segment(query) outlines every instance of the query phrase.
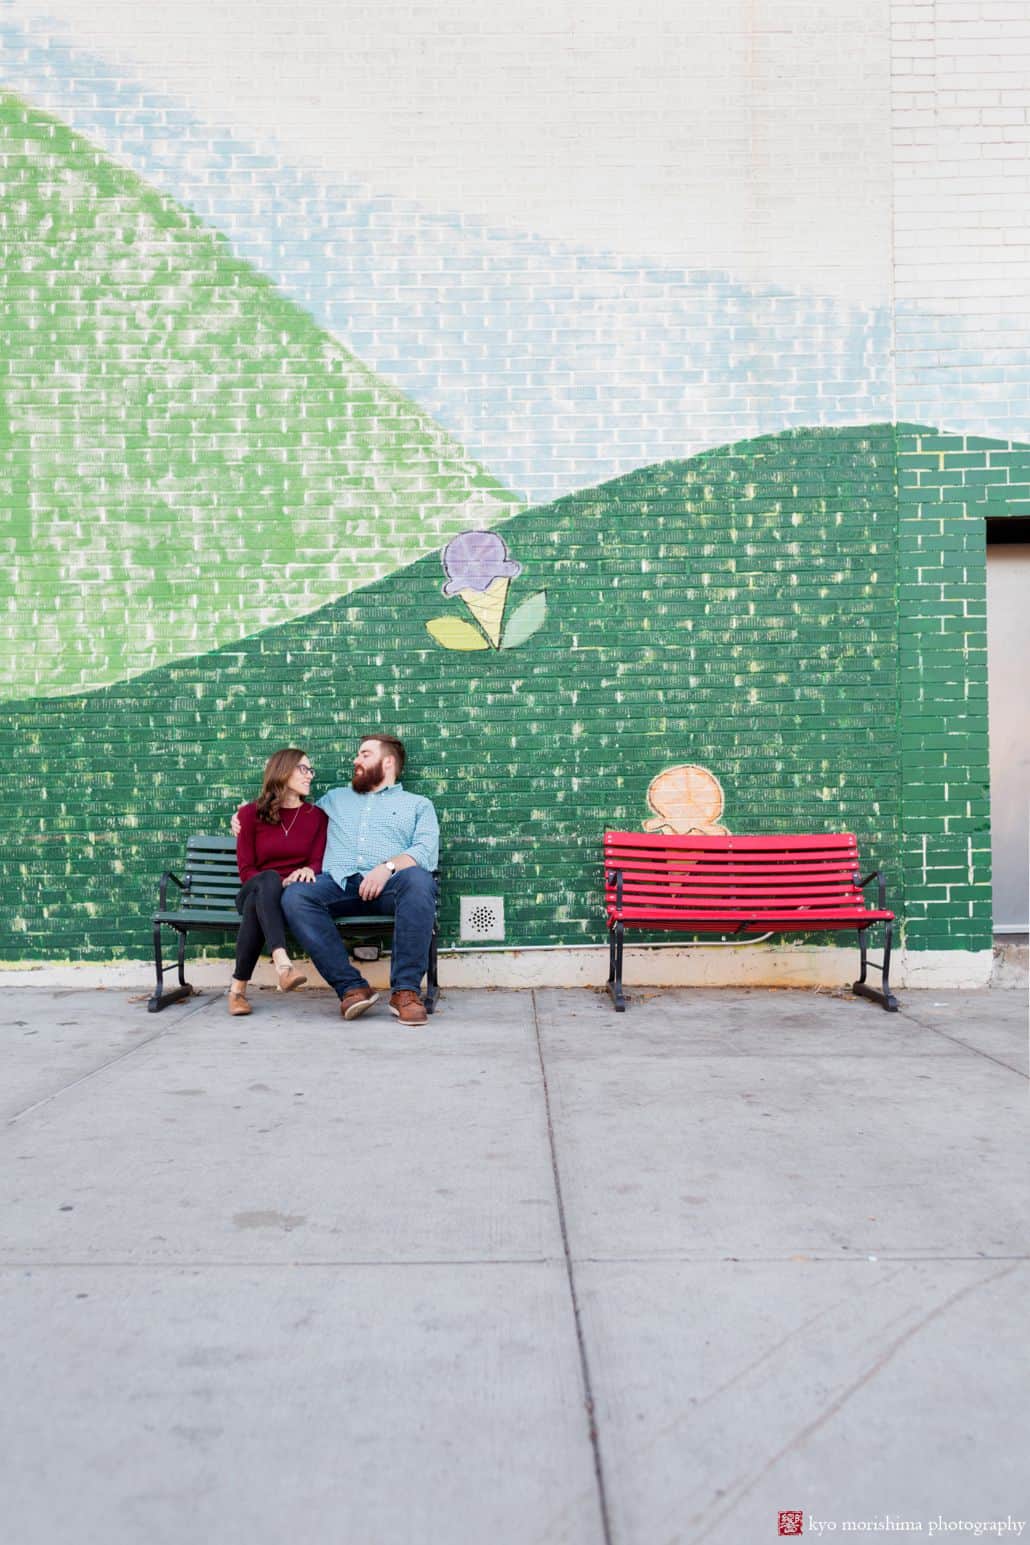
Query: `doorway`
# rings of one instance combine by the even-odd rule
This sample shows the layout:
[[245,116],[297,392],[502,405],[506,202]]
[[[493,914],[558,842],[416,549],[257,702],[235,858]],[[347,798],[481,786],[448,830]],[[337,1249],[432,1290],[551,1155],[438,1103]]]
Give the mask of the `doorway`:
[[1030,694],[1030,520],[1000,518],[987,520],[987,591],[988,695],[990,744],[990,790],[993,884],[994,934],[1011,935],[1026,934],[1030,925]]

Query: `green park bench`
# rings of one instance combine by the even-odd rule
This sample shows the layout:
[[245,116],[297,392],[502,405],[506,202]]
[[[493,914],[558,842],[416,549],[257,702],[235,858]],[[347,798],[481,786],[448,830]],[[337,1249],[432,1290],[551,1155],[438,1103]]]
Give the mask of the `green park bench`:
[[[156,984],[147,1009],[154,1013],[193,994],[194,989],[185,978],[185,952],[188,935],[237,934],[241,920],[233,902],[241,883],[237,868],[235,840],[231,837],[199,834],[188,838],[183,878],[167,870],[160,879],[158,909],[153,916],[153,935]],[[350,916],[339,920],[339,930],[348,948],[358,950],[360,959],[377,959],[392,938],[393,918],[377,914]],[[165,991],[161,933],[166,927],[178,933],[178,986]],[[434,922],[429,958],[425,1002],[427,1013],[433,1013],[439,993],[438,974],[438,925]],[[169,885],[177,887],[169,907]]]

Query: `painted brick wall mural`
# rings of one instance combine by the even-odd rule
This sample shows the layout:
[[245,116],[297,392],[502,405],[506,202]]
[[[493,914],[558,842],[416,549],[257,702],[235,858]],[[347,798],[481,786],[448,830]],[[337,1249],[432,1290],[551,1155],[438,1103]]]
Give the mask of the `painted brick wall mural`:
[[576,944],[600,940],[598,851],[604,825],[683,831],[851,830],[887,869],[909,951],[985,951],[991,938],[984,520],[1030,513],[1030,296],[1023,271],[1028,181],[1030,22],[940,0],[624,5],[526,6],[510,18],[474,2],[128,4],[126,0],[9,0],[0,23],[0,280],[5,337],[0,448],[5,723],[2,959],[110,959],[146,956],[155,879],[195,829],[220,831],[272,748],[299,743],[316,763],[318,792],[347,778],[356,737],[378,725],[410,743],[409,785],[433,797],[443,821],[443,939],[456,941],[460,895],[503,895],[510,944]]

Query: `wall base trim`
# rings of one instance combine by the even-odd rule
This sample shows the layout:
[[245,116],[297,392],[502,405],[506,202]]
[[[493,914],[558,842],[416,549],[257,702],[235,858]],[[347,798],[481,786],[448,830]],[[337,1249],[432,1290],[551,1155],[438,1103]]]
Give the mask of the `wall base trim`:
[[[727,986],[838,988],[849,986],[858,974],[858,951],[830,946],[758,945],[739,950],[720,948],[652,948],[627,944],[624,973],[628,993],[636,987]],[[439,974],[442,988],[602,987],[609,967],[606,947],[584,949],[524,950],[441,953]],[[153,982],[153,965],[146,961],[121,961],[108,964],[48,963],[0,963],[4,984],[58,988],[121,988],[150,993]],[[898,951],[892,957],[891,985],[895,988],[979,989],[991,985],[994,951]],[[188,962],[187,977],[197,989],[227,989],[232,959]],[[363,972],[376,988],[388,986],[388,960],[365,964]],[[269,963],[262,961],[255,976],[255,985],[273,986],[276,979]],[[325,986],[309,962],[305,967],[312,986]],[[871,968],[871,978],[876,986],[880,976]],[[165,975],[170,987],[175,972]]]

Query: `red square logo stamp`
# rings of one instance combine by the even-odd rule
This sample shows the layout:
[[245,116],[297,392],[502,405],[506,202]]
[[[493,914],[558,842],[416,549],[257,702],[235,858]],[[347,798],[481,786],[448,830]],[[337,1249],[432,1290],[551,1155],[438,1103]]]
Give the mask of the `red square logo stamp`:
[[803,1521],[804,1515],[802,1511],[783,1511],[778,1514],[778,1535],[783,1536],[801,1536],[803,1532]]

